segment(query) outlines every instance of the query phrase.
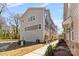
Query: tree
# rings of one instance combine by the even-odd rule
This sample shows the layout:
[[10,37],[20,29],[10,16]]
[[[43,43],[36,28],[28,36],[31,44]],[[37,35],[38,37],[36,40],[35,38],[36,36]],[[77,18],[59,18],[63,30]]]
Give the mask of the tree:
[[[17,14],[14,15],[11,13],[10,12],[6,7],[7,4],[5,3],[0,3],[0,28],[1,30],[2,26],[5,22],[4,23],[3,18],[1,18],[2,15],[6,8],[7,10],[10,15],[9,20],[8,18],[9,22],[8,20],[9,26],[10,24],[13,30],[14,35],[13,35],[16,39],[19,38],[19,15]],[[5,19],[7,19],[6,17]]]
[[6,23],[4,19],[5,19],[2,15],[2,14],[6,8],[4,7],[6,7],[6,3],[0,3],[0,38],[4,37],[3,36],[4,31],[3,30],[2,28]]
[[0,16],[5,9],[6,5],[6,4],[7,3],[0,3]]
[[5,18],[1,16],[0,17],[0,30],[5,23],[6,25],[5,19],[4,21]]
[[1,16],[3,15],[1,15],[4,10],[5,10],[6,4],[7,3],[0,3],[0,30],[1,28],[4,23],[4,17]]
[[15,34],[16,34],[15,38],[19,38],[19,15],[18,14],[14,16],[15,28]]
[[19,33],[19,15],[17,14],[12,16],[11,16],[10,20],[12,21],[8,22],[11,24],[13,36],[15,39],[18,39],[20,34]]

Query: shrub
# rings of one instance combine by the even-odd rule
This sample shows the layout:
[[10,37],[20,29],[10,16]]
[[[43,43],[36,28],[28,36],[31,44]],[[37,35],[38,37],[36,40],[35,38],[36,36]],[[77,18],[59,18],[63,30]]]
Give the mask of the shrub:
[[24,40],[19,40],[18,43],[20,46],[22,41],[23,43],[23,47],[26,43],[26,41]]
[[21,45],[21,41],[19,39],[18,44]]
[[36,43],[40,43],[40,39],[38,39],[37,38]]
[[52,56],[53,54],[53,50],[51,45],[49,45],[45,53],[45,56]]

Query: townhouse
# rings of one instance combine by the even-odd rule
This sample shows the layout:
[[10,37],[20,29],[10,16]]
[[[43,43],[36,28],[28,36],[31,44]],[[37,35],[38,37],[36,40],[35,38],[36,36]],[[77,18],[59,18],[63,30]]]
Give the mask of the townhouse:
[[[64,34],[64,38],[66,41],[72,52],[72,53],[75,53],[75,56],[76,54],[79,55],[79,51],[78,53],[79,47],[79,4],[78,3],[74,4],[76,3],[65,3],[64,6],[64,17],[63,22]],[[74,51],[75,51],[76,52],[74,52]]]
[[21,23],[20,28],[20,40],[24,40],[28,42],[34,42],[38,41],[40,42],[44,42],[53,41],[51,40],[56,39],[56,32],[57,34],[56,28],[57,28],[52,19],[51,18],[50,12],[49,9],[45,8],[28,8],[26,12],[22,15],[20,19],[21,21],[20,25]]

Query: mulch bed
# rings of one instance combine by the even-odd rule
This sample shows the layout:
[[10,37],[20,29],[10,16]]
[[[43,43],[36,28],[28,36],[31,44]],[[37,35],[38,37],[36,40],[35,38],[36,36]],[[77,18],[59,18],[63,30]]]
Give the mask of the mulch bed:
[[64,40],[59,40],[59,43],[58,43],[54,52],[54,56],[73,56],[71,52],[66,43]]

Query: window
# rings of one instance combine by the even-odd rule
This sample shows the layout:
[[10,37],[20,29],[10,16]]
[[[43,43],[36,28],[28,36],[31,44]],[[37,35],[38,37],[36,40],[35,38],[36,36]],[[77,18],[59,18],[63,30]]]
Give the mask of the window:
[[41,29],[41,24],[37,24],[39,25],[28,26],[30,27],[25,28],[25,32],[26,31],[28,30],[28,31],[32,30]]
[[72,40],[74,40],[74,32],[72,32]]
[[48,25],[47,16],[46,16],[45,20],[45,24]]
[[68,28],[67,27],[66,32],[70,32],[70,28]]
[[49,15],[48,14],[48,10],[45,10],[45,16]]
[[45,30],[47,30],[48,32],[49,26],[47,19],[46,17],[45,22]]
[[32,21],[35,20],[35,16],[32,16],[28,18],[28,21]]
[[35,16],[33,16],[32,19],[35,20]]
[[30,21],[32,21],[32,17],[30,17]]
[[39,24],[39,29],[41,29],[41,24]]
[[25,29],[24,27],[25,31],[29,30],[25,27]]

